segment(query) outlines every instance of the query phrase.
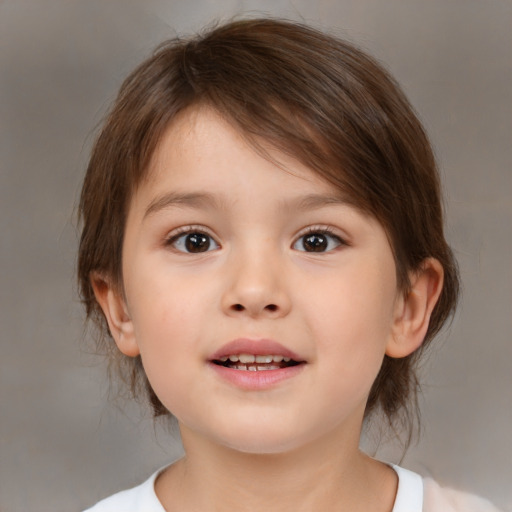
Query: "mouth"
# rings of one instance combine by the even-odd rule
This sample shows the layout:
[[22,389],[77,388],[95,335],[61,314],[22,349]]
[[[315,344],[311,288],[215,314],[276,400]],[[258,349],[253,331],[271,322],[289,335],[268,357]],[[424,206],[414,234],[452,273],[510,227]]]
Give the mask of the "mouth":
[[220,378],[231,385],[246,391],[254,391],[267,390],[279,385],[302,373],[308,362],[302,357],[281,344],[270,339],[239,338],[228,343],[212,354],[208,360],[210,366]]
[[286,356],[280,355],[274,355],[270,354],[266,355],[246,354],[230,354],[211,361],[216,365],[235,370],[250,371],[265,371],[278,370],[295,366],[296,366],[304,362],[302,361],[298,361]]

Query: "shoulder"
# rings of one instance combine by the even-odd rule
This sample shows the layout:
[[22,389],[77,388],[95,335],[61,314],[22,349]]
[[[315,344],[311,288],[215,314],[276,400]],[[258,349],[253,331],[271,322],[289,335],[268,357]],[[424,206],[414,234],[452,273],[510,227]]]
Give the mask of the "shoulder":
[[471,494],[440,486],[437,482],[429,478],[424,478],[424,512],[501,512],[490,501]]
[[107,498],[102,500],[92,507],[83,512],[165,512],[154,491],[154,483],[160,471],[157,471],[147,480],[143,483],[130,489],[119,492]]
[[392,466],[396,472],[399,480],[397,493],[393,512],[501,512],[491,502],[487,500],[474,495],[441,486],[436,482],[430,478],[423,478],[419,475],[413,472],[397,466]]

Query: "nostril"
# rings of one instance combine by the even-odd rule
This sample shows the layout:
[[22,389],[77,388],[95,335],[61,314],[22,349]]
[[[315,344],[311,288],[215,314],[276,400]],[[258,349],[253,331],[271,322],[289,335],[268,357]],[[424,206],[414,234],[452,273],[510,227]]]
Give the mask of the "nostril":
[[[234,311],[240,312],[246,310],[246,307],[241,304],[237,303],[232,305],[231,308]],[[264,307],[264,310],[271,312],[276,312],[279,308],[277,305],[273,304],[269,304]]]

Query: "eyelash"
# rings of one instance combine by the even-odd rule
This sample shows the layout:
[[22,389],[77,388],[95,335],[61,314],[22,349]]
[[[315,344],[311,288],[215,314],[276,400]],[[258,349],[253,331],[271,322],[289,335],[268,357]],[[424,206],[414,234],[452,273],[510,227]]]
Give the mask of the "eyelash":
[[[214,249],[221,247],[215,240],[213,236],[203,227],[199,226],[184,226],[174,231],[165,241],[165,246],[171,247],[178,252],[188,254],[199,254],[209,252],[211,243],[215,245]],[[177,247],[178,241],[183,238],[185,243],[186,243],[185,239],[187,235],[201,235],[208,238],[208,244],[205,251],[192,251],[182,250]]]
[[292,245],[293,248],[296,248],[296,246],[302,239],[302,244],[304,244],[304,240],[309,236],[314,235],[323,235],[327,237],[336,243],[336,247],[327,248],[326,250],[316,251],[310,251],[302,250],[302,252],[319,252],[321,253],[330,252],[336,249],[341,246],[345,246],[349,245],[345,240],[338,235],[334,233],[333,229],[327,226],[311,226],[304,232],[300,234]]
[[[178,252],[188,254],[199,254],[220,248],[220,245],[208,231],[203,226],[184,226],[173,232],[165,241],[165,246],[169,246]],[[341,246],[345,246],[349,244],[339,236],[335,234],[331,228],[327,226],[310,226],[306,231],[301,233],[292,244],[292,248],[299,251],[308,253],[317,252],[321,253],[330,252]],[[177,247],[177,243],[183,238],[182,244],[186,244],[186,235],[197,235],[205,237],[207,244],[205,250],[192,251]],[[304,245],[306,237],[314,235],[328,237],[327,246],[318,246],[319,250],[306,250]],[[297,244],[302,241],[302,248],[298,248]],[[335,247],[328,247],[330,246],[334,240]],[[213,241],[214,246],[212,250],[211,246]]]

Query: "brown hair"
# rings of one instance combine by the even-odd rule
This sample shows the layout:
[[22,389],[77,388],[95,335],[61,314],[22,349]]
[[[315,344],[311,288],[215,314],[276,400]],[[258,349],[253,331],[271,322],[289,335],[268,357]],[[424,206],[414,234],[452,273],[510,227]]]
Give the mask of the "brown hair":
[[398,85],[373,59],[349,43],[300,24],[270,19],[232,21],[188,40],[174,39],[162,45],[126,79],[95,143],[83,186],[80,204],[80,218],[83,224],[78,261],[78,273],[81,296],[87,312],[99,328],[100,338],[114,359],[121,362],[130,379],[132,391],[137,394],[141,383],[146,387],[155,415],[168,413],[154,393],[145,376],[139,357],[132,359],[121,355],[110,341],[107,324],[94,295],[89,278],[93,271],[106,275],[122,289],[121,263],[124,227],[132,194],[146,174],[152,153],[163,132],[179,112],[200,104],[208,105],[239,129],[254,147],[265,154],[264,143],[292,155],[348,195],[356,206],[378,219],[386,231],[395,256],[398,284],[403,293],[408,293],[410,271],[419,270],[426,257],[438,258],[444,269],[444,286],[422,347],[404,359],[385,358],[368,400],[365,416],[379,407],[391,424],[400,416],[410,419],[417,402],[416,361],[454,310],[458,293],[458,276],[456,264],[444,237],[439,179],[432,150],[422,126]]

